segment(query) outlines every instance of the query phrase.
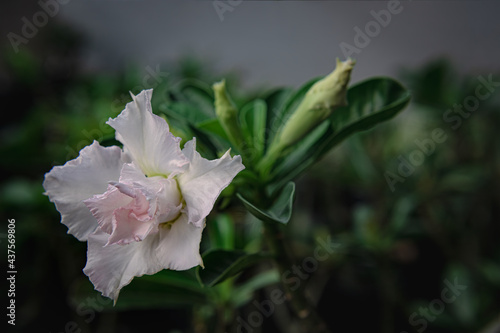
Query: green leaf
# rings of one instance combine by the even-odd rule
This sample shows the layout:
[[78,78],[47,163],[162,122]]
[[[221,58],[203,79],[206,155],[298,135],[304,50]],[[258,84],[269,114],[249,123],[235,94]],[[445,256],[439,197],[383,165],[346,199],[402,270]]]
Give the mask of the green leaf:
[[289,88],[281,88],[275,90],[271,92],[263,98],[267,106],[266,124],[267,128],[266,134],[266,144],[271,142],[273,136],[278,130],[280,126],[280,122],[275,122],[276,119],[279,118],[284,108],[286,102],[290,97],[293,93],[293,89]]
[[224,249],[229,250],[233,249],[235,244],[235,233],[234,222],[228,214],[219,214],[209,223],[207,223],[210,238],[211,242],[212,248]]
[[261,100],[255,100],[241,108],[240,114],[240,123],[248,148],[251,149],[251,156],[253,160],[257,160],[263,155],[265,140],[265,135],[267,111],[267,106],[265,102]]
[[208,134],[212,134],[215,135],[229,143],[229,140],[226,133],[225,132],[217,118],[213,118],[202,122],[197,124],[196,127],[201,130],[208,133]]
[[[114,307],[112,301],[106,298],[101,297],[102,301],[97,302],[96,307],[103,305],[105,309],[114,310],[148,309],[159,308],[188,308],[195,304],[201,305],[205,304],[209,301],[205,291],[198,281],[195,275],[195,268],[187,271],[180,271],[164,270],[153,275],[145,275],[141,277],[137,277],[128,285],[123,288]],[[73,303],[77,305],[86,302],[90,308],[93,303],[87,302],[89,298],[96,299],[97,295],[88,279],[82,279],[75,286],[72,292],[71,299]]]
[[175,102],[170,104],[169,104],[164,112],[170,120],[170,118],[177,119],[181,121],[186,121],[192,124],[196,124],[201,123],[214,117],[205,113],[195,106],[191,104],[184,102]]
[[409,102],[411,97],[410,92],[406,89],[398,82],[390,78],[374,78],[362,82],[350,88],[347,93],[348,106],[344,107],[333,112],[331,118],[332,134],[329,138],[329,142],[324,147],[325,152],[355,132],[367,130],[382,122],[392,118],[404,108]]
[[215,116],[214,109],[214,100],[213,93],[212,89],[209,84],[193,78],[189,78],[181,81],[175,84],[174,88],[177,92],[179,97],[186,102],[187,102],[206,115],[213,117]]
[[306,138],[292,149],[288,155],[275,168],[272,179],[280,186],[293,179],[321,158],[333,148],[345,139],[357,132],[367,130],[382,122],[386,121],[398,114],[409,103],[410,93],[399,83],[392,79],[383,77],[370,79],[359,83],[350,88],[347,93],[348,106],[335,110],[330,118],[325,122],[329,124],[326,132],[319,134],[317,130],[312,132],[313,140]]
[[[181,122],[188,122],[193,125],[206,121],[215,117],[212,92],[208,84],[192,79],[185,79],[168,88],[163,94],[154,95],[153,106],[157,107],[156,109],[164,113],[170,120],[175,119]],[[162,98],[162,102],[157,101]],[[166,103],[163,99],[167,99]]]
[[196,273],[200,282],[205,286],[212,287],[225,280],[239,273],[248,267],[253,265],[262,260],[268,258],[268,255],[256,253],[257,254],[247,254],[242,251],[236,251],[220,250],[218,249],[209,251],[203,255],[203,261],[206,268],[197,267]]
[[193,126],[189,126],[190,132],[192,132],[194,137],[196,137],[196,150],[204,157],[209,159],[213,159],[218,157],[218,153],[228,148],[223,148],[223,144],[218,141],[216,137],[208,135],[198,129],[196,126],[192,125]]
[[293,95],[293,88],[279,88],[272,91],[262,98],[267,106],[268,111],[267,118],[271,119],[275,117],[279,114],[279,111],[283,109],[287,100]]
[[265,222],[287,224],[291,217],[294,198],[295,190],[295,183],[289,182],[281,191],[274,201],[270,207],[266,209],[260,208],[253,204],[245,198],[239,193],[237,195],[242,202],[252,215]]

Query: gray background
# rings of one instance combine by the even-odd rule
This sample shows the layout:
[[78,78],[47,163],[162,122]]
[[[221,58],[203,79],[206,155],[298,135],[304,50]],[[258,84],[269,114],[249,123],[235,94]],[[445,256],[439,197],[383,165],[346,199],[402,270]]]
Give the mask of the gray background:
[[[333,68],[336,57],[344,58],[339,45],[343,42],[354,45],[355,27],[364,30],[367,23],[374,20],[370,12],[387,9],[387,2],[381,1],[323,1],[293,2],[242,1],[224,13],[222,22],[212,1],[94,1],[72,0],[60,7],[59,13],[49,20],[69,24],[86,37],[87,45],[84,55],[86,71],[114,71],[131,64],[154,67],[161,62],[175,60],[185,54],[193,54],[204,60],[218,71],[237,70],[244,75],[242,83],[247,86],[265,85],[286,85],[297,86],[311,78],[328,73]],[[355,58],[358,62],[353,75],[353,82],[374,75],[396,75],[401,67],[415,68],[437,57],[447,56],[462,73],[488,73],[499,70],[500,49],[499,45],[500,27],[498,21],[499,5],[493,1],[401,1],[401,13],[392,16],[389,25],[383,28]],[[4,46],[10,46],[6,35],[10,30],[19,34],[22,26],[21,17],[31,18],[40,8],[36,1],[1,2],[1,24]]]

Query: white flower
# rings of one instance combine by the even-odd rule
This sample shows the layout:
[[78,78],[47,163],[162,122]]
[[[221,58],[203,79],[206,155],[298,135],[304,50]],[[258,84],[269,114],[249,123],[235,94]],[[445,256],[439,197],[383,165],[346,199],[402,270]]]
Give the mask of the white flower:
[[202,264],[199,247],[205,220],[220,193],[244,167],[239,156],[231,157],[228,150],[220,159],[209,161],[196,152],[194,139],[185,144],[184,149],[180,150],[180,138],[173,137],[165,120],[151,112],[151,100],[152,90],[147,90],[134,97],[122,113],[114,119],[109,119],[107,123],[116,130],[116,137],[124,146],[123,152],[119,147],[102,147],[96,142],[82,149],[79,156],[63,165],[55,167],[45,175],[44,187],[48,196],[61,214],[61,222],[69,228],[68,232],[81,241],[88,241],[87,263],[84,269],[97,290],[116,301],[121,288],[130,283],[133,277],[156,273],[163,269],[184,270]]

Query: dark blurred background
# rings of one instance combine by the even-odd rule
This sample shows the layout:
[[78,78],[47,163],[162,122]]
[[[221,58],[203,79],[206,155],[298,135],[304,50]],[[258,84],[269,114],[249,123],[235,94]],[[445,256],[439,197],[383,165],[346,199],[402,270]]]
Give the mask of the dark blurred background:
[[[17,321],[13,331],[80,332],[140,332],[155,329],[170,333],[211,331],[202,324],[211,315],[209,303],[200,298],[190,303],[174,292],[152,302],[139,298],[114,307],[92,290],[83,270],[86,246],[67,234],[56,209],[42,193],[43,174],[77,156],[78,151],[93,140],[105,141],[114,135],[104,121],[117,115],[130,99],[128,93],[155,87],[157,111],[173,86],[188,78],[209,84],[226,76],[238,105],[276,86],[297,87],[310,79],[331,72],[337,56],[343,59],[349,49],[356,60],[352,83],[373,76],[393,76],[412,91],[412,104],[394,120],[347,140],[299,180],[295,211],[288,232],[298,257],[310,256],[316,236],[332,235],[345,249],[308,278],[308,291],[334,332],[500,332],[500,135],[500,86],[499,4],[494,1],[417,1],[393,3],[374,1],[359,2],[173,1],[1,1],[0,2],[0,95],[2,102],[0,207],[4,226],[0,232],[2,267],[6,267],[7,219],[16,219],[16,287]],[[284,317],[279,310],[254,332],[272,332]],[[463,286],[453,301],[444,303],[441,292],[451,284]],[[252,310],[250,301],[235,302],[235,310],[243,316]],[[470,107],[479,87],[491,94]],[[433,131],[440,128],[447,137],[439,142],[433,139]],[[262,298],[262,290],[251,297]]]

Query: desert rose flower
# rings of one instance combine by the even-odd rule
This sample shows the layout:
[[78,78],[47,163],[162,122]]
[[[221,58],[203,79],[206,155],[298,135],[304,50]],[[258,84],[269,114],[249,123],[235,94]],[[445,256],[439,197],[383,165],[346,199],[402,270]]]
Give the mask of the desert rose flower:
[[152,90],[145,90],[133,98],[120,115],[106,122],[116,130],[116,137],[123,145],[123,150],[116,146],[104,148],[96,142],[82,149],[78,157],[62,166],[54,167],[45,177],[43,185],[49,198],[61,214],[61,222],[68,227],[68,232],[81,241],[88,241],[87,262],[84,271],[96,288],[104,295],[116,300],[122,287],[130,283],[134,277],[155,273],[163,269],[185,270],[202,264],[199,247],[206,218],[220,193],[244,167],[239,156],[231,157],[228,150],[221,158],[211,161],[204,158],[197,152],[195,139],[188,142],[180,150],[180,138],[176,138],[169,130],[169,126],[164,119],[152,113],[151,102]]

